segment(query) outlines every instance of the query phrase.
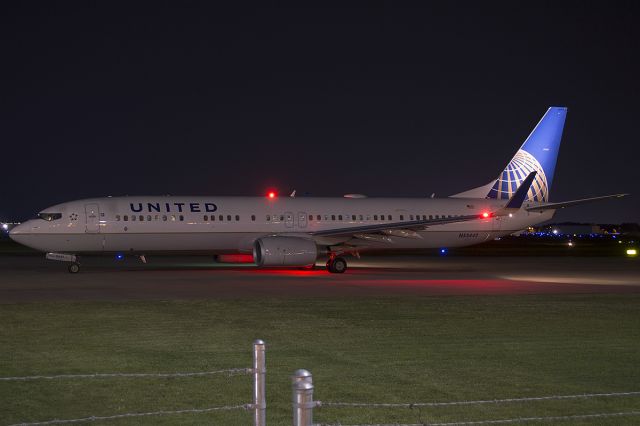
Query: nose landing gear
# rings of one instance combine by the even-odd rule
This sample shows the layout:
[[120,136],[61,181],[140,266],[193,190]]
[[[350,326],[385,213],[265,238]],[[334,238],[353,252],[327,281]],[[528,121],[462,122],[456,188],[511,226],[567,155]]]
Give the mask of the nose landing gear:
[[341,257],[331,256],[327,262],[326,265],[327,270],[331,273],[344,273],[347,269],[347,263],[345,259]]
[[50,260],[69,263],[68,268],[69,273],[74,274],[80,272],[80,264],[77,256],[72,254],[60,253],[53,253],[51,252],[46,254],[45,258]]

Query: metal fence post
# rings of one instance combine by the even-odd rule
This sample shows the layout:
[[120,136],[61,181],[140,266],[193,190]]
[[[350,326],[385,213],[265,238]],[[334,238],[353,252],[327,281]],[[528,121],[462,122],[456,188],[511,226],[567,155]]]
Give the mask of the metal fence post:
[[253,399],[254,421],[254,426],[266,426],[266,407],[265,384],[266,369],[265,354],[265,342],[259,339],[254,341],[253,346],[253,370],[254,386]]
[[292,377],[292,387],[293,393],[292,397],[293,413],[293,426],[312,426],[313,420],[313,409],[314,405],[313,398],[313,387],[312,375],[309,371],[302,369],[295,371]]

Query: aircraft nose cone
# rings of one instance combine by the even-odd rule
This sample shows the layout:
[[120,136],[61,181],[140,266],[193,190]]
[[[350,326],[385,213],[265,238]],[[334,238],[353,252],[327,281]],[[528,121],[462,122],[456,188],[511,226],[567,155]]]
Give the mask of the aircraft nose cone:
[[25,224],[21,224],[14,227],[9,230],[9,237],[13,240],[19,243],[19,239],[27,234],[28,234],[29,228]]

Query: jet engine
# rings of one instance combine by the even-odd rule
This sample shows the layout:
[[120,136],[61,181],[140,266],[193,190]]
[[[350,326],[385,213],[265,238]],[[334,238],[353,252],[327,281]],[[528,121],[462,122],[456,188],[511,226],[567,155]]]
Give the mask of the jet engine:
[[254,244],[253,252],[254,260],[258,266],[308,266],[314,264],[317,258],[318,252],[316,244],[313,240],[297,237],[275,236],[257,239]]

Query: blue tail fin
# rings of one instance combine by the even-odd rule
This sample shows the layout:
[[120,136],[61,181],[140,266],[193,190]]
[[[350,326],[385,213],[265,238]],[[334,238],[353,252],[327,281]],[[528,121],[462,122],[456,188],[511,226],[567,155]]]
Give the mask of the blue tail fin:
[[538,172],[527,194],[527,201],[547,202],[549,198],[549,191],[552,184],[556,162],[567,111],[566,107],[550,107],[490,189],[487,198],[500,199],[510,199],[517,189],[532,171]]

